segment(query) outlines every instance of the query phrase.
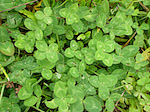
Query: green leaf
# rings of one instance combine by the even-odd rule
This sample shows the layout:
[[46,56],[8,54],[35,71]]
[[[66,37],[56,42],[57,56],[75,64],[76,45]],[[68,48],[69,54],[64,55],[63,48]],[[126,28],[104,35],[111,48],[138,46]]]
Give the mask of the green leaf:
[[118,78],[116,76],[110,75],[106,75],[105,77],[105,81],[107,81],[106,84],[107,87],[111,87],[115,86],[116,82],[117,84]]
[[43,75],[41,76],[47,80],[50,80],[52,77],[52,71],[48,69],[43,69],[41,74]]
[[94,56],[92,55],[86,55],[85,58],[85,62],[88,64],[92,64],[94,61]]
[[[68,91],[69,94],[73,96],[77,97],[77,99],[83,100],[84,96],[85,98],[85,93],[83,89],[84,88],[82,88],[79,86],[71,86]],[[78,101],[77,100],[77,102],[78,102]]]
[[117,93],[112,93],[110,97],[111,100],[116,101],[120,100],[121,98],[121,94]]
[[29,18],[26,18],[24,22],[24,24],[26,27],[27,28],[30,30],[35,30],[37,27],[36,22]]
[[0,43],[0,52],[4,54],[5,55],[9,56],[13,56],[15,51],[15,49],[13,43],[12,43],[8,41],[7,41],[3,43]]
[[97,49],[102,51],[104,48],[104,43],[100,41],[97,41]]
[[59,106],[58,111],[61,112],[68,112],[68,108],[67,101],[65,100],[61,100]]
[[83,40],[87,37],[83,34],[80,34],[77,38],[77,40]]
[[45,102],[46,106],[50,108],[50,109],[54,109],[58,107],[60,103],[60,99],[59,98],[55,98],[50,101],[47,101]]
[[146,84],[145,86],[146,90],[150,91],[150,84]]
[[11,39],[8,37],[10,37],[8,31],[6,30],[8,29],[2,26],[0,26],[0,42],[3,42]]
[[25,106],[30,106],[28,107],[35,105],[35,103],[36,103],[38,98],[34,96],[31,96],[31,97],[25,100],[24,103]]
[[115,106],[114,107],[114,103],[112,99],[109,99],[107,100],[105,106],[106,104],[106,110],[107,108],[108,112],[112,112],[113,111]]
[[66,32],[66,37],[68,40],[72,40],[74,36],[72,31],[70,30]]
[[104,43],[104,47],[103,51],[106,52],[112,52],[114,49],[115,45],[114,41],[110,40],[109,40]]
[[81,20],[79,22],[71,24],[71,26],[75,31],[79,33],[83,31],[83,27],[84,25]]
[[95,20],[96,15],[89,12],[90,13],[87,13],[84,17],[85,20],[89,22],[94,22]]
[[74,40],[73,39],[70,43],[70,48],[75,51],[76,50],[78,49],[78,43]]
[[8,14],[7,17],[7,23],[9,28],[15,28],[19,26],[22,21],[22,19],[23,17],[19,14],[16,12],[12,12]]
[[25,87],[26,86],[23,87],[19,90],[18,97],[20,100],[24,100],[30,97],[31,97],[31,96],[33,92],[34,91],[27,91]]
[[0,10],[3,10],[8,9],[14,6],[14,3],[10,0],[1,0],[0,3]]
[[53,32],[56,34],[61,35],[65,33],[66,32],[65,28],[61,25],[55,25],[53,28]]
[[36,41],[36,48],[40,51],[46,51],[47,47],[48,47],[45,41],[41,40],[42,41]]
[[51,7],[46,7],[45,6],[44,11],[45,16],[51,16],[52,14],[52,12]]
[[78,50],[76,51],[75,52],[75,57],[81,60],[85,58],[84,57],[82,53],[80,53],[82,52]]
[[32,53],[34,49],[31,45],[27,44],[26,44],[25,48],[26,52],[31,53]]
[[85,61],[82,60],[79,64],[79,71],[81,72],[86,70],[86,66]]
[[97,16],[96,21],[96,25],[101,28],[103,28],[106,24],[106,18],[107,20],[106,15],[104,12],[101,12],[100,15]]
[[86,97],[84,101],[83,100],[85,107],[85,109],[89,112],[100,112],[102,109],[101,102],[98,100],[93,96],[90,96]]
[[68,102],[66,103],[72,104],[76,102],[77,100],[77,98],[71,95],[69,95],[65,97],[65,100]]
[[18,40],[15,42],[15,46],[19,48],[20,49],[21,49],[25,48],[26,42],[25,40]]
[[65,17],[63,18],[67,17],[69,10],[67,8],[63,8],[59,10],[59,12],[60,16]]
[[71,69],[70,67],[69,73],[72,77],[76,78],[79,77],[79,72],[77,68],[76,67],[72,67]]
[[66,96],[67,92],[67,90],[66,83],[61,81],[57,81],[55,84],[54,89],[54,93],[58,98],[62,98],[62,97]]
[[51,17],[45,17],[44,20],[45,23],[49,25],[52,24],[53,20]]
[[112,66],[113,62],[113,59],[111,55],[110,54],[106,54],[105,52],[105,58],[102,60],[105,65],[108,66]]
[[149,105],[145,105],[144,108],[145,111],[148,112],[150,111],[150,106]]
[[77,9],[77,14],[81,20],[84,16],[86,16],[87,13],[88,15],[88,7],[86,6],[80,6],[78,10]]
[[100,85],[98,89],[98,96],[104,100],[106,100],[109,96],[110,92],[109,94],[109,89],[105,86]]
[[35,17],[40,20],[44,19],[45,16],[43,12],[42,11],[39,11],[35,12]]
[[149,25],[145,23],[142,23],[140,27],[142,30],[148,30],[149,29]]
[[42,90],[40,85],[35,85],[33,88],[34,94],[38,97],[40,97],[42,94]]
[[72,13],[69,13],[66,18],[66,22],[69,26],[70,25],[74,23],[78,23],[79,22],[79,18],[76,14]]
[[35,36],[37,40],[42,40],[43,38],[43,31],[40,29],[36,29],[35,32]]
[[71,112],[83,112],[84,109],[82,101],[78,100],[76,103],[72,104],[71,104],[70,108]]
[[99,80],[97,76],[91,76],[89,79],[90,84],[95,87],[98,88],[99,86]]
[[138,51],[139,51],[139,47],[134,45],[129,45],[125,47],[122,49],[122,56],[127,57],[135,56]]
[[49,49],[46,51],[46,56],[49,62],[50,61],[52,63],[56,63],[58,60],[58,55],[56,51]]
[[78,9],[78,3],[76,3],[72,4],[69,8],[69,11],[73,13],[76,13]]
[[149,78],[145,77],[142,78],[138,80],[137,79],[137,84],[142,86],[143,85],[144,85],[148,82]]
[[46,58],[46,53],[44,52],[42,52],[38,50],[34,52],[34,57],[38,60],[42,60]]
[[56,51],[58,50],[58,44],[54,43],[52,43],[49,45],[49,49]]
[[95,59],[98,60],[104,60],[106,53],[103,52],[102,49],[100,49],[96,51],[95,54]]
[[72,48],[67,48],[65,51],[65,56],[69,58],[75,57],[74,56],[74,52],[70,49]]
[[60,73],[64,73],[65,71],[65,65],[63,64],[57,64],[56,67],[57,72]]

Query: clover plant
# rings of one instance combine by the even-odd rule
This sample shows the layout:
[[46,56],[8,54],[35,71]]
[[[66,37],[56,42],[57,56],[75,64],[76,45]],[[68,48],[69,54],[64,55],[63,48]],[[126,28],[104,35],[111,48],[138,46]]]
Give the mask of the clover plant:
[[58,1],[52,0],[34,1],[34,3],[30,0],[19,0],[15,1],[7,0],[0,0],[0,11],[4,10],[23,3],[29,4],[25,9],[25,5],[21,5],[21,6],[6,12],[0,13],[0,75],[0,89],[1,93],[0,98],[0,111],[20,112],[24,111],[55,112],[82,112],[86,111],[91,112],[113,112],[114,110],[124,112],[137,112],[150,111],[150,71],[149,67],[150,47],[150,17],[149,0],[95,0],[74,0]]

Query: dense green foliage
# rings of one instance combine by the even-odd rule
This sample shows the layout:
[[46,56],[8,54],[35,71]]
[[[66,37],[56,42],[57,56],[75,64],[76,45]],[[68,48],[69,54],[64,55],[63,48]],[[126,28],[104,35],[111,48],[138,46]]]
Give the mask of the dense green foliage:
[[[116,110],[118,112],[150,112],[150,69],[149,65],[150,49],[150,14],[149,10],[150,4],[150,0],[73,0],[59,1],[55,2],[55,0],[43,0],[43,2],[38,4],[38,12],[34,9],[36,4],[32,3],[29,5],[33,8],[22,6],[6,12],[0,13],[1,20],[0,31],[0,70],[1,74],[0,81],[0,89],[1,93],[0,98],[0,112],[25,112],[29,111],[52,112],[81,112],[85,111],[92,112],[112,112]],[[0,10],[4,10],[23,3],[29,2],[32,0],[0,0]],[[13,88],[6,88],[5,85],[9,87],[13,84]]]

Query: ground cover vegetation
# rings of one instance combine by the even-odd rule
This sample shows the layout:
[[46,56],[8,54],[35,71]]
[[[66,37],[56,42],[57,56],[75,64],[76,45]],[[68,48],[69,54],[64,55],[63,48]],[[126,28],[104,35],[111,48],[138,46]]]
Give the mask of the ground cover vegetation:
[[0,0],[0,112],[84,112],[150,112],[150,66],[149,62],[150,54],[150,0],[68,0],[64,1],[58,0]]

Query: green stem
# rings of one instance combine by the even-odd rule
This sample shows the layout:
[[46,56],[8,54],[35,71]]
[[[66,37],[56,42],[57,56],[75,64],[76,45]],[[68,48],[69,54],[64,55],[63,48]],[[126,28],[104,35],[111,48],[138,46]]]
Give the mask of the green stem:
[[61,7],[69,0],[65,0],[61,5],[56,8],[56,9]]
[[42,77],[31,86],[33,87],[39,83],[39,82],[43,80],[43,77]]
[[36,106],[30,106],[33,108],[39,111],[40,112],[44,112],[44,111],[40,109],[35,107]]
[[90,70],[88,70],[97,75],[101,75],[100,74],[95,72],[96,71]]
[[81,5],[84,6],[85,6],[85,0],[82,0],[82,1]]
[[30,108],[31,107],[27,107],[24,112],[28,112]]
[[2,99],[5,87],[5,84],[3,84],[0,96],[0,101],[1,103],[1,99]]
[[58,35],[56,35],[57,43],[58,43],[58,47],[60,50],[60,43]]
[[1,82],[0,80],[0,84],[8,82],[4,80],[2,80]]
[[43,0],[43,2],[46,7],[50,7],[50,5],[48,1],[49,0]]
[[44,85],[49,88],[49,85],[48,84],[44,82]]
[[0,71],[1,69],[3,73],[9,82],[9,78],[8,75],[5,70],[0,63]]
[[121,85],[123,86],[119,86],[111,90],[112,91],[114,91],[121,88],[125,87],[127,85]]

